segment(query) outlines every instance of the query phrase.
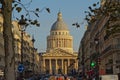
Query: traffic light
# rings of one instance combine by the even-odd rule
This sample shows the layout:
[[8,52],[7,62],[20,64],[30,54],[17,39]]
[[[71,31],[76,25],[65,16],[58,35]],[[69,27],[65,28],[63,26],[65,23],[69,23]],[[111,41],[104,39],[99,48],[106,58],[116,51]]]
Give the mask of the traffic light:
[[91,67],[95,67],[96,66],[96,62],[94,61],[93,60],[90,64]]
[[98,58],[98,64],[100,65],[101,64],[101,60],[99,56]]
[[94,70],[89,70],[87,73],[87,75],[92,76],[95,74]]

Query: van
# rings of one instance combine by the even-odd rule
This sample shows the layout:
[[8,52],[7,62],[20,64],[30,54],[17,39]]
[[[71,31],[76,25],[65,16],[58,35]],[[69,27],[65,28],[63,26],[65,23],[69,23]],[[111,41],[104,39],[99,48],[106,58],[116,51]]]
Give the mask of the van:
[[98,80],[118,80],[118,75],[100,75],[100,79]]

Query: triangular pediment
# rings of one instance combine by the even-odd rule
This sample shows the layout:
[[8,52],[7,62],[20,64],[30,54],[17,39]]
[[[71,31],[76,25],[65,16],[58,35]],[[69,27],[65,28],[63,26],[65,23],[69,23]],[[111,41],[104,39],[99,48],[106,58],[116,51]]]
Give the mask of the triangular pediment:
[[54,49],[54,50],[48,53],[43,54],[44,58],[45,56],[48,57],[48,56],[51,57],[49,56],[54,57],[58,57],[56,56],[60,57],[64,56],[65,57],[73,57],[74,55],[74,57],[78,55],[76,54],[70,53],[64,50],[60,49]]

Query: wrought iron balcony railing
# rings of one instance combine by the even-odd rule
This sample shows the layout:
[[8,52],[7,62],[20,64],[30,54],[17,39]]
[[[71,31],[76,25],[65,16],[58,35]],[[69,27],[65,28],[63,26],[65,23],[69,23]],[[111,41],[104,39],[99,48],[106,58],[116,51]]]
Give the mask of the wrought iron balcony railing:
[[120,50],[120,44],[115,44],[117,45],[110,45],[105,49],[102,51],[102,54],[109,52],[107,51],[116,50]]

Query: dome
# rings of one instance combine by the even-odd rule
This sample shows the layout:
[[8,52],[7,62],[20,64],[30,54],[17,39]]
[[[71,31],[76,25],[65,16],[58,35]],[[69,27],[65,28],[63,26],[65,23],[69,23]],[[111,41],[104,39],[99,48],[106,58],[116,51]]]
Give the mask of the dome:
[[58,30],[67,30],[68,32],[68,27],[67,26],[64,22],[62,18],[62,15],[60,11],[58,14],[58,16],[57,21],[52,25],[51,30],[51,31]]

